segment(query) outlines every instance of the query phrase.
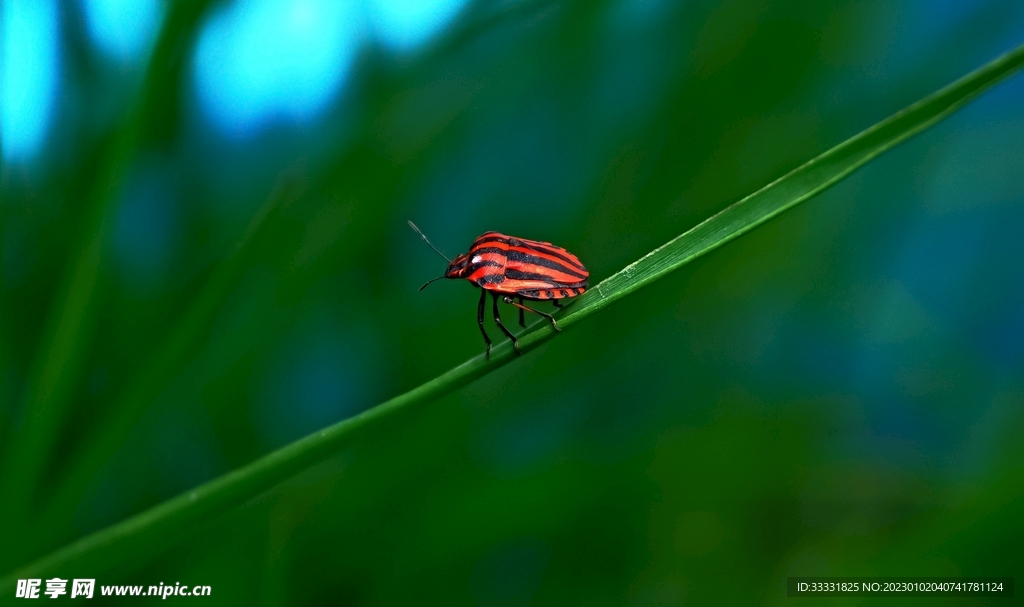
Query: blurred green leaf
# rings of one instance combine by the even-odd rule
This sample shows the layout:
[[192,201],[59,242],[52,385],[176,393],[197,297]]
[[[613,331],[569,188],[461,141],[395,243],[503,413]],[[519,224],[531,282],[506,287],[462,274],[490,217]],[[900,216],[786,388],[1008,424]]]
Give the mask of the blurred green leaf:
[[117,203],[124,178],[131,166],[140,143],[147,135],[160,136],[152,130],[164,124],[163,115],[178,97],[166,89],[177,87],[179,78],[167,76],[181,68],[182,51],[208,3],[204,0],[173,4],[154,51],[138,98],[117,129],[86,199],[83,226],[77,246],[72,247],[56,300],[51,305],[43,339],[31,367],[21,430],[14,434],[6,452],[4,473],[0,478],[0,504],[7,520],[18,522],[6,529],[14,535],[24,529],[21,524],[32,507],[37,485],[52,453],[89,348],[90,335],[100,307],[96,295],[109,222]]
[[[88,564],[93,571],[134,559],[151,558],[185,529],[206,522],[299,472],[327,458],[391,417],[442,396],[515,359],[508,343],[495,348],[490,359],[479,356],[426,383],[365,412],[321,430],[244,466],[135,516],[90,535],[16,571],[0,582],[0,592],[8,592],[17,578],[45,576],[71,564]],[[710,218],[613,275],[584,294],[559,321],[566,328],[700,256],[732,240],[834,184],[876,156],[940,120],[1024,64],[1023,45],[835,147]],[[538,323],[520,339],[521,350],[528,351],[550,339],[555,333],[546,323]]]
[[100,426],[101,431],[91,437],[71,464],[71,469],[66,473],[48,507],[34,524],[36,538],[44,546],[49,538],[59,538],[69,525],[72,517],[68,511],[79,499],[86,486],[145,412],[146,408],[201,343],[218,311],[245,269],[255,241],[273,222],[273,217],[301,192],[303,186],[298,176],[286,172],[250,223],[230,254],[214,269],[209,278],[163,343],[123,390],[115,401],[111,412]]

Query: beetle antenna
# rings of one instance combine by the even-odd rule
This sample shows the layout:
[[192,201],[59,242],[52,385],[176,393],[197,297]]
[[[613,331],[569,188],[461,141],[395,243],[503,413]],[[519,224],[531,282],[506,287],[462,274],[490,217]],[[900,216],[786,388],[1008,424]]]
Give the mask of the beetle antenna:
[[436,278],[435,278],[428,281],[420,287],[419,291],[421,291],[427,287],[428,285],[437,280],[439,280],[443,278],[446,278],[446,276],[441,276]]
[[411,228],[422,237],[425,242],[436,252],[449,262],[450,265],[451,259],[438,250],[429,240],[426,236],[411,220],[406,220]]

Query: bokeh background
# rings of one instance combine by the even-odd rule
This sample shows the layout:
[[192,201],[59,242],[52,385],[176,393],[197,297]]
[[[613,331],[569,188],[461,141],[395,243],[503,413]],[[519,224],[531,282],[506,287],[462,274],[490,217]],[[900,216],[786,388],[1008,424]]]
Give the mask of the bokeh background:
[[[483,350],[475,322],[476,291],[460,281],[415,290],[445,266],[404,224],[411,218],[450,256],[488,229],[554,242],[577,253],[598,281],[713,213],[818,153],[1024,41],[1024,5],[1016,0],[812,1],[687,1],[263,0],[164,4],[158,0],[3,0],[0,30],[0,240],[0,439],[8,468],[49,324],[60,314],[62,283],[96,225],[102,226],[97,278],[75,347],[80,364],[64,374],[68,404],[22,520],[8,517],[0,570],[10,569],[428,380]],[[98,583],[212,585],[212,604],[650,605],[784,603],[788,575],[1012,575],[1024,581],[1024,82],[1017,76],[805,205],[666,278],[463,390],[401,417],[331,460],[100,578]],[[135,416],[120,417],[115,402],[182,326],[183,316],[214,279],[224,285],[195,344],[167,368]],[[102,456],[79,491],[61,491],[79,456],[91,448]],[[284,191],[288,201],[231,257],[259,209]],[[173,69],[149,69],[162,43]],[[115,143],[126,128],[138,133],[124,156]],[[144,89],[159,93],[140,111]]]

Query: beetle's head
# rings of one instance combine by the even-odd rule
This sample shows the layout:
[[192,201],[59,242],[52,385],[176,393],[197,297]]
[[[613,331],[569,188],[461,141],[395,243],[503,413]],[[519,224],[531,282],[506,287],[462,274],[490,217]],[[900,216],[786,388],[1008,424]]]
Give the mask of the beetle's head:
[[469,274],[471,270],[470,256],[469,253],[464,253],[459,255],[453,260],[451,262],[445,272],[444,277],[453,279],[466,278]]

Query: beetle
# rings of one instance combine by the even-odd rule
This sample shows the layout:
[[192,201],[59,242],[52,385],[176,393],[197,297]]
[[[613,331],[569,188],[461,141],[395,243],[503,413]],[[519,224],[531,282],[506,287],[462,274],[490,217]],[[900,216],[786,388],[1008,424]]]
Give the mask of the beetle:
[[475,239],[468,251],[452,259],[441,253],[412,221],[408,221],[410,226],[429,246],[449,263],[444,274],[429,281],[420,287],[420,291],[433,282],[442,278],[467,280],[481,289],[477,312],[478,325],[487,347],[486,356],[490,353],[492,342],[484,328],[484,315],[487,292],[491,294],[493,302],[492,311],[496,325],[511,340],[516,354],[521,354],[517,338],[503,324],[499,316],[498,299],[519,308],[519,323],[525,329],[525,312],[535,313],[547,319],[556,331],[560,330],[555,319],[549,314],[524,305],[524,300],[538,301],[550,300],[557,309],[562,307],[559,300],[580,295],[587,289],[589,273],[576,256],[561,247],[548,243],[509,236],[493,231],[485,232]]

